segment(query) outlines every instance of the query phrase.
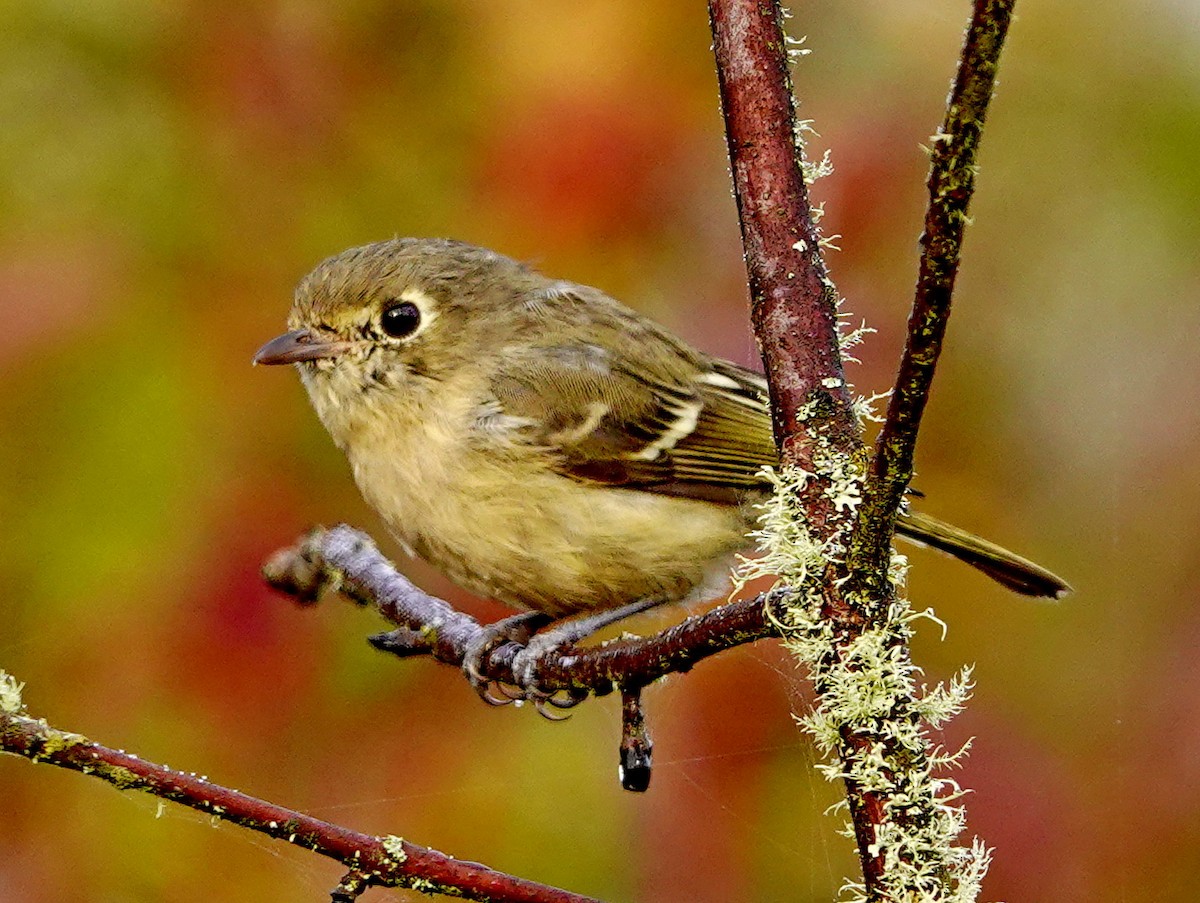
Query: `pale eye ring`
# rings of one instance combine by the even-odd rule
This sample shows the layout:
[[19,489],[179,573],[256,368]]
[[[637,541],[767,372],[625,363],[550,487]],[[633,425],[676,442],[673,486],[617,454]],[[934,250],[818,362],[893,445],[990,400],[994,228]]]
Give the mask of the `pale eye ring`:
[[417,305],[409,301],[403,301],[391,305],[384,309],[380,318],[380,325],[384,333],[394,338],[406,338],[415,333],[421,324],[421,311]]

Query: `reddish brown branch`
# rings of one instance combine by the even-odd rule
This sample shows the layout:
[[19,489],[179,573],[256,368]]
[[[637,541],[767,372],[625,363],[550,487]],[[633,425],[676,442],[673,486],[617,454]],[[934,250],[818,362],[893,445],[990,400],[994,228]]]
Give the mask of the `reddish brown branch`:
[[852,413],[837,340],[836,291],[829,278],[820,251],[795,136],[795,111],[779,3],[756,0],[712,0],[708,3],[720,91],[751,296],[753,322],[771,388],[776,436],[785,462],[798,464],[813,472],[810,443],[814,429],[824,433],[834,447],[849,453],[859,447],[859,428]]
[[942,126],[933,138],[928,183],[930,198],[925,218],[918,277],[905,347],[884,425],[878,437],[851,546],[849,564],[867,592],[878,596],[884,589],[895,516],[912,475],[916,440],[947,326],[969,203],[973,193],[978,147],[994,86],[1001,51],[1011,19],[1014,0],[976,0]]
[[[837,331],[836,291],[824,265],[803,174],[780,5],[776,0],[710,0],[709,8],[726,130],[752,299],[752,318],[770,384],[776,432],[785,461],[817,475],[822,469],[813,461],[813,451],[825,442],[835,450],[857,456],[864,451],[842,370]],[[884,797],[846,781],[846,790],[866,886],[874,888],[885,865],[874,839],[885,820]],[[828,540],[845,522],[824,491],[828,483],[819,477],[810,481],[801,500],[808,530],[817,540]],[[837,587],[844,570],[832,566],[826,576],[827,617],[835,621],[846,642],[864,628],[864,616],[848,604]],[[878,738],[843,732],[841,756],[870,747]],[[841,647],[828,654],[843,655]]]
[[193,774],[175,771],[54,728],[40,720],[0,711],[0,749],[38,762],[52,764],[100,778],[121,790],[143,791],[301,847],[345,864],[352,871],[334,893],[334,899],[350,900],[369,886],[418,888],[425,892],[445,894],[472,900],[525,901],[529,903],[597,903],[594,899],[518,878],[475,863],[457,860],[437,851],[396,838],[374,837],[350,830],[213,783]]

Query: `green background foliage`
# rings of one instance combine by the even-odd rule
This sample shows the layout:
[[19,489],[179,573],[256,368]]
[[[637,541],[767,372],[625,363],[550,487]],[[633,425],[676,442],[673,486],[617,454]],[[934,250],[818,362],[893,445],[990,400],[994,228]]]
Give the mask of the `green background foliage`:
[[[840,794],[811,770],[815,754],[790,720],[808,693],[786,656],[769,643],[734,651],[648,692],[657,770],[645,797],[621,792],[615,774],[619,719],[613,700],[591,702],[560,726],[523,711],[486,709],[450,668],[387,659],[362,641],[380,622],[339,602],[299,611],[261,587],[258,563],[312,523],[346,520],[384,536],[288,372],[249,369],[252,351],[281,330],[293,284],[321,257],[395,234],[457,236],[535,261],[551,274],[599,285],[714,352],[747,364],[755,358],[703,4],[674,2],[195,2],[29,0],[6,5],[0,60],[0,665],[26,682],[30,708],[58,725],[368,832],[393,833],[524,876],[612,899],[648,901],[827,900],[856,865],[825,810]],[[918,456],[925,508],[1047,563],[1078,587],[1062,606],[1028,604],[931,552],[912,553],[914,605],[934,605],[951,630],[922,629],[915,654],[932,681],[976,661],[976,702],[939,740],[979,738],[963,771],[972,828],[998,849],[985,891],[992,900],[1193,900],[1200,792],[1197,442],[1200,128],[1200,19],[1189,2],[1092,4],[1026,2],[1003,61],[950,335]],[[829,261],[849,309],[878,329],[851,375],[862,392],[886,388],[894,368],[913,282],[926,162],[967,13],[964,3],[810,3],[791,22],[815,53],[801,62],[796,85],[837,170],[815,188],[843,250]],[[0,900],[317,901],[338,880],[339,866],[192,814],[55,770],[0,760]],[[502,609],[464,596],[420,563],[405,568],[421,584],[491,618]],[[641,622],[646,630],[679,616],[666,611]]]

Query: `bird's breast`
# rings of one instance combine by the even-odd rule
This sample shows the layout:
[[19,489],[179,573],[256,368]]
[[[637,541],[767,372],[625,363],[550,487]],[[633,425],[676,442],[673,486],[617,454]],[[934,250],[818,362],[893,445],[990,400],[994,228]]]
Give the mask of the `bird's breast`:
[[746,518],[738,509],[690,499],[583,483],[554,471],[541,451],[481,447],[469,440],[466,415],[446,409],[370,436],[362,430],[346,447],[357,483],[365,497],[404,544],[465,588],[517,607],[542,610],[557,616],[576,611],[613,607],[648,597],[683,598],[711,579],[714,568],[745,543]]

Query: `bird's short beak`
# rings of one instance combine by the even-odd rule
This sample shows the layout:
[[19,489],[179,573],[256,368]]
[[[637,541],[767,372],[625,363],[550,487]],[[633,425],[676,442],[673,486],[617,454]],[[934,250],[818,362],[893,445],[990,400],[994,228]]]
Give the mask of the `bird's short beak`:
[[307,328],[288,332],[268,342],[258,350],[253,359],[253,365],[271,365],[288,364],[334,357],[349,349],[354,343],[343,341],[332,341],[322,337]]

